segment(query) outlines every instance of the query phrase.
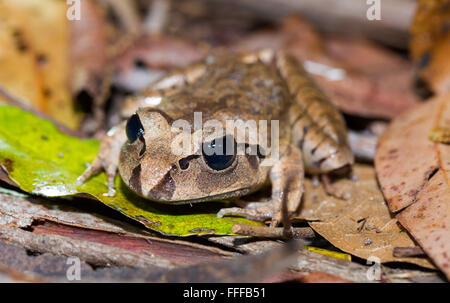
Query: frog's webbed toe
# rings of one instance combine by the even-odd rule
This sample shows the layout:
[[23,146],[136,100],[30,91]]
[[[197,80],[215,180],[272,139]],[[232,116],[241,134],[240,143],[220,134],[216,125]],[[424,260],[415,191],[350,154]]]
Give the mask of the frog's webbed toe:
[[103,171],[105,171],[108,181],[107,180],[108,192],[103,195],[108,196],[115,196],[115,177],[117,173],[120,149],[123,143],[126,139],[122,125],[119,126],[111,129],[107,136],[102,139],[98,153],[96,157],[82,175],[77,178],[76,183],[77,186],[81,186],[91,177]]

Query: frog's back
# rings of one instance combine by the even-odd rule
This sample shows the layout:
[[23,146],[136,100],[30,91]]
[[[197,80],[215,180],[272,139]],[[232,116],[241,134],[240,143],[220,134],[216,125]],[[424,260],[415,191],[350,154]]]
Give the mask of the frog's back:
[[204,74],[193,83],[182,88],[165,102],[162,109],[174,119],[184,119],[191,122],[194,112],[201,112],[204,120],[212,119],[223,120],[231,119],[254,120],[270,120],[277,119],[281,116],[288,105],[289,100],[289,94],[286,86],[275,66],[268,65],[260,61],[245,63],[237,57],[226,57],[215,62],[207,64]]

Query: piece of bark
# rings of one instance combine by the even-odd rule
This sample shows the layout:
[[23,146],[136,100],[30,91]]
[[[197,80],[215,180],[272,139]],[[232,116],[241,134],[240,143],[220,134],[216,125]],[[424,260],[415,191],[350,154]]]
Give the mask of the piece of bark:
[[[24,274],[33,278],[41,282],[48,282],[58,278],[66,278],[66,274],[68,269],[73,263],[68,264],[67,257],[54,255],[46,253],[42,254],[32,254],[24,248],[16,244],[8,243],[4,241],[0,241],[0,268],[5,268],[4,272],[11,278],[15,278],[15,273]],[[89,273],[94,271],[93,267],[82,261],[80,261],[80,272],[82,277],[89,275]]]
[[[369,280],[368,272],[373,263],[368,263],[368,266],[361,265],[354,262],[350,262],[323,255],[307,250],[301,250],[296,263],[290,268],[300,272],[307,273],[316,271],[326,273],[345,280],[362,283],[383,281],[388,282],[444,282],[438,274],[427,271],[412,270],[394,269],[383,266],[380,268],[382,273],[380,281],[374,280]],[[241,237],[225,236],[223,237],[207,237],[210,241],[233,248],[244,253],[255,254],[260,254],[265,251],[269,250],[281,245],[283,243],[267,240],[260,240],[250,237]]]
[[185,241],[170,240],[153,237],[134,236],[130,234],[125,235],[97,230],[87,229],[64,225],[51,222],[45,222],[42,224],[38,224],[32,227],[33,234],[64,236],[73,239],[88,241],[122,249],[132,252],[146,254],[166,259],[167,260],[178,266],[196,264],[204,262],[211,262],[235,256],[235,254],[214,247],[202,245]]
[[0,265],[0,283],[40,283],[45,282],[45,280],[32,274],[20,272],[10,268],[6,267]]
[[[298,243],[291,243],[257,256],[242,256],[229,260],[216,261],[181,267],[171,269],[159,266],[149,265],[142,268],[136,267],[132,268],[118,267],[98,268],[94,270],[81,260],[80,274],[81,282],[191,282],[255,282],[276,277],[280,271],[286,268],[295,260],[297,250],[302,246]],[[12,279],[12,272],[16,272],[21,276],[24,271],[31,272],[39,281],[68,282],[66,273],[70,265],[66,263],[67,258],[45,254],[32,257],[27,255],[26,251],[21,247],[0,241],[0,273],[2,265],[8,275],[6,279]],[[0,231],[5,231],[1,227]]]
[[[184,283],[207,282],[212,283],[225,282],[232,283],[243,282],[256,282],[277,277],[279,272],[285,269],[294,262],[297,255],[297,252],[301,245],[298,243],[290,243],[256,256],[240,256],[234,259],[215,262],[211,262],[170,269],[152,266],[144,268],[102,268],[98,269],[93,272],[84,270],[81,277],[81,282],[165,282]],[[55,282],[63,282],[68,280],[61,276],[52,280]],[[0,241],[0,252],[3,247]]]
[[181,240],[166,239],[159,235],[155,236],[144,229],[133,226],[121,221],[100,215],[94,212],[86,212],[68,205],[60,204],[39,199],[35,199],[25,196],[12,196],[0,193],[0,226],[11,226],[23,228],[30,230],[37,235],[55,235],[64,236],[74,240],[87,241],[119,248],[137,253],[142,252],[151,254],[168,260],[176,264],[191,264],[216,260],[226,257],[233,257],[232,253],[213,247]]
[[42,253],[51,253],[57,255],[61,255],[69,257],[73,256],[92,264],[100,266],[126,266],[140,268],[144,268],[150,266],[164,268],[173,268],[174,264],[165,259],[148,254],[140,254],[123,249],[86,241],[75,240],[67,237],[52,235],[40,235],[12,227],[0,227],[0,239],[6,240],[12,243],[20,245],[29,250]]
[[[358,264],[330,257],[307,250],[301,250],[296,263],[291,268],[295,270],[303,272],[306,271],[320,271],[348,280],[356,282],[369,282],[366,275],[367,268]],[[208,240],[227,246],[232,247],[240,251],[251,254],[260,254],[266,251],[282,245],[282,243],[268,240],[256,240],[249,237],[228,237],[209,237]]]

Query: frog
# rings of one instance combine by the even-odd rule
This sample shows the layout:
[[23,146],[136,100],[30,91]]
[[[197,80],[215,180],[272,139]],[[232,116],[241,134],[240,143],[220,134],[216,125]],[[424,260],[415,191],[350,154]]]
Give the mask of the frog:
[[[237,216],[269,223],[271,228],[282,224],[283,216],[294,217],[299,211],[304,190],[304,174],[325,175],[351,167],[354,162],[354,156],[349,146],[344,118],[322,90],[305,70],[299,60],[284,52],[265,49],[251,53],[210,56],[200,62],[169,72],[140,93],[126,100],[121,110],[122,122],[112,128],[102,140],[98,154],[91,164],[77,180],[79,186],[92,176],[104,171],[107,175],[108,195],[115,196],[114,186],[117,173],[132,192],[149,200],[149,203],[182,204],[218,201],[237,201],[235,206],[221,208],[217,217]],[[239,127],[216,134],[207,129],[182,131],[173,127],[174,121],[186,121],[190,125],[195,123],[195,113],[201,113],[203,121],[213,120],[224,126],[227,121],[276,121],[277,135],[276,152],[266,150],[259,141],[244,135],[245,127]],[[271,199],[266,202],[252,202],[240,205],[240,198],[255,192],[266,186],[271,186]],[[173,146],[181,132],[188,142],[195,142],[194,138],[201,138],[198,144],[182,153],[174,153]],[[204,152],[210,147],[240,146],[243,153]],[[267,141],[272,140],[275,127],[267,122]]]

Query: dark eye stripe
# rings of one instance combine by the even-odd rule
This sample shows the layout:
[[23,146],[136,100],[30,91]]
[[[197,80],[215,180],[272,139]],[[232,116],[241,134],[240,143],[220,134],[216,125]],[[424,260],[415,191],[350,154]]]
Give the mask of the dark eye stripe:
[[126,134],[129,141],[131,143],[135,142],[138,138],[142,137],[144,133],[144,129],[140,120],[137,114],[133,114],[129,119],[127,122],[126,127]]
[[140,164],[134,168],[132,172],[131,177],[129,180],[129,184],[131,188],[135,190],[138,193],[142,193],[141,180],[141,164]]

